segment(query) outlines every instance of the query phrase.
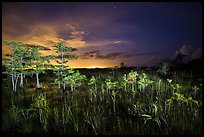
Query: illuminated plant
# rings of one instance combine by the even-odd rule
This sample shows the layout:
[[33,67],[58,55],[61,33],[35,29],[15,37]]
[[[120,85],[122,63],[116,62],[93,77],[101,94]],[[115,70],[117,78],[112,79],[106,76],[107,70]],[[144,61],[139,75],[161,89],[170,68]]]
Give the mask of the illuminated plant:
[[125,87],[125,92],[127,89],[127,85],[128,81],[126,73],[125,75],[124,73],[122,85]]
[[104,109],[99,105],[97,106],[91,107],[91,109],[90,110],[85,112],[83,118],[84,116],[84,121],[90,126],[94,135],[96,135],[100,134],[101,130],[103,126],[103,122],[101,121],[105,121],[104,114]]
[[143,105],[138,102],[135,103],[137,104],[133,104],[133,111],[131,111],[131,114],[140,116],[145,113],[145,110]]
[[197,92],[199,89],[199,87],[195,85],[196,86],[192,87],[193,91]]
[[185,98],[183,94],[178,93],[174,93],[174,94],[171,98],[166,100],[166,102],[170,103],[174,103],[172,102],[175,101],[183,103],[193,103],[197,105],[199,105],[198,102],[198,101],[192,99],[192,97],[186,98]]
[[83,81],[87,78],[86,77],[85,75],[81,75],[77,69],[76,73],[73,69],[71,69],[67,71],[67,75],[65,72],[63,75],[64,78],[63,79],[64,82],[70,85],[71,89],[71,92],[73,92],[75,88],[76,87],[77,87],[81,86],[82,82]]
[[17,70],[16,69],[17,65],[18,67],[18,62],[15,61],[13,57],[10,59],[12,60],[8,59],[3,59],[3,64],[6,68],[7,69],[6,72],[8,75],[11,75],[11,78],[13,91],[16,91],[17,82],[19,77],[19,74]]
[[167,79],[168,83],[171,84],[172,80],[173,79]]
[[195,96],[198,92],[199,91],[199,87],[195,85],[195,86],[192,87],[193,93],[192,92],[193,96],[194,98]]
[[10,57],[10,59],[8,58],[4,58],[3,61],[3,65],[5,65],[7,73],[7,74],[11,75],[13,90],[14,91],[16,91],[16,88],[19,76],[20,76],[21,80],[20,81],[20,87],[23,87],[23,82],[24,66],[24,60],[26,52],[24,48],[25,48],[25,44],[24,46],[21,42],[13,41],[5,41],[5,44],[12,47],[13,51],[12,53],[8,54],[5,55],[8,57]]
[[135,90],[135,88],[134,88],[136,84],[137,78],[138,80],[138,75],[137,71],[130,70],[132,71],[127,75],[127,78],[128,84],[129,82],[132,86],[132,92],[136,91]]
[[43,56],[41,52],[38,51],[44,47],[40,46],[35,46],[33,47],[29,47],[28,51],[27,51],[28,53],[26,55],[27,60],[26,62],[26,66],[32,68],[32,70],[28,70],[27,74],[36,74],[36,87],[37,89],[40,88],[39,75],[41,73],[45,73],[46,71],[44,70],[50,67],[52,67],[51,63],[50,65],[50,59],[51,61],[54,57],[53,55]]
[[153,83],[155,81],[150,80],[144,72],[141,77],[140,75],[138,82],[140,91],[141,89],[145,90],[143,89],[148,86],[148,85]]
[[156,123],[156,124],[159,128],[161,130],[162,123],[164,123],[167,127],[167,123],[164,117],[161,112],[162,112],[161,107],[160,107],[153,103],[150,107],[150,114],[142,114],[141,116],[144,120],[144,124],[145,124],[149,121],[154,122],[152,123]]
[[91,78],[92,79],[90,79],[88,84],[90,87],[89,92],[90,90],[91,102],[92,100],[92,96],[94,96],[95,98],[97,90],[96,79],[93,75]]
[[111,95],[111,96],[113,103],[113,112],[117,111],[116,110],[116,93],[119,93],[114,90],[112,90]]
[[170,67],[168,63],[162,63],[162,64],[158,70],[156,71],[162,75],[166,76],[169,71]]
[[199,107],[199,105],[200,105],[198,101],[192,99],[192,97],[187,97],[189,98],[184,97],[184,95],[179,93],[174,93],[172,97],[166,100],[168,106],[168,110],[169,112],[171,108],[173,103],[175,103],[179,106],[183,105],[184,104],[191,105],[189,106],[192,110],[194,108],[191,106],[196,105],[194,106]]
[[172,83],[170,86],[171,86],[173,94],[174,94],[174,92],[178,91],[183,87],[181,85],[177,83],[175,84]]
[[97,91],[96,78],[93,76],[92,76],[88,84],[89,85],[94,85],[95,92],[96,91]]
[[43,128],[44,132],[45,131],[49,130],[47,129],[48,125],[48,115],[50,111],[50,110],[46,97],[46,93],[44,94],[41,93],[35,100],[31,106],[32,106],[32,110],[33,109],[36,111],[38,111],[40,122],[42,124]]
[[106,83],[107,92],[110,93],[111,90],[116,88],[118,83],[117,81],[113,82],[112,83],[111,79],[106,79],[105,83]]
[[61,59],[56,61],[59,65],[55,66],[55,67],[54,71],[57,72],[58,82],[59,86],[59,88],[61,84],[64,91],[66,87],[65,88],[66,82],[64,80],[64,76],[67,76],[63,74],[65,73],[65,69],[69,66],[65,66],[65,65],[68,61],[69,60],[77,57],[74,55],[70,55],[70,51],[71,53],[74,49],[71,47],[67,47],[65,42],[60,42],[56,43],[54,47],[56,47],[56,54],[58,54],[54,57]]
[[106,81],[107,92],[110,93],[111,93],[111,98],[113,102],[113,110],[115,113],[115,109],[116,105],[115,107],[116,99],[116,94],[117,92],[115,90],[118,85],[118,82],[117,81],[113,82],[112,83],[110,79],[106,79],[105,83]]

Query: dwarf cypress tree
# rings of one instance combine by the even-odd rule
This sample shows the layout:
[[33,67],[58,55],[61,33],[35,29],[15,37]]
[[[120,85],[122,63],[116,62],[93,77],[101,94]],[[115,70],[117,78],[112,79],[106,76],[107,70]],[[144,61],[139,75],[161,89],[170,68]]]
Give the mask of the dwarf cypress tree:
[[26,52],[26,46],[20,42],[16,41],[5,41],[5,43],[6,45],[11,47],[13,52],[9,53],[11,54],[6,54],[6,57],[9,57],[7,58],[3,58],[3,65],[5,65],[7,74],[11,75],[13,90],[14,91],[16,91],[16,88],[19,76],[20,76],[21,80],[20,81],[20,87],[23,87],[23,82],[24,68],[24,59]]
[[28,54],[26,56],[27,60],[26,65],[27,67],[31,67],[33,69],[31,70],[30,70],[26,73],[35,74],[36,74],[36,87],[37,89],[40,88],[40,84],[39,75],[41,73],[45,73],[47,68],[52,67],[51,63],[50,65],[50,60],[54,58],[54,56],[52,55],[47,56],[43,56],[41,52],[38,51],[44,47],[37,45],[39,46],[29,47],[28,52]]
[[65,71],[68,66],[64,65],[68,62],[68,60],[74,59],[72,58],[76,58],[76,56],[74,55],[69,54],[72,52],[73,52],[73,48],[71,47],[66,46],[66,43],[64,42],[60,42],[56,43],[54,47],[56,47],[56,58],[59,58],[59,60],[55,61],[60,65],[56,65],[54,71],[57,72],[58,80],[59,87],[62,86],[62,89],[65,90],[65,87],[66,83],[64,79],[66,71],[65,73]]

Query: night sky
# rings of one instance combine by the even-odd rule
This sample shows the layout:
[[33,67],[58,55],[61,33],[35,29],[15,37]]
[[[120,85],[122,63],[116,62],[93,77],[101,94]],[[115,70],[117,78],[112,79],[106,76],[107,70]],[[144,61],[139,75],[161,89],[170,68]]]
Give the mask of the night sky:
[[[25,3],[3,2],[2,7],[2,57],[7,53],[11,52],[9,48],[5,47],[3,43],[4,40],[14,40],[29,44],[39,44],[45,47],[45,50],[40,51],[45,55],[48,55],[54,53],[54,49],[53,45],[60,40],[68,42],[69,46],[78,49],[72,53],[79,57],[68,62],[69,67],[77,68],[104,67],[112,67],[118,65],[122,62],[127,66],[151,66],[157,64],[162,58],[174,58],[179,51],[183,54],[187,55],[189,60],[199,58],[202,54],[202,8],[201,3],[176,3],[161,3],[151,2],[139,3],[111,2],[101,3],[97,2],[73,3],[69,2],[65,3],[45,3],[41,2],[35,3],[31,2]],[[56,65],[55,61],[52,62]]]

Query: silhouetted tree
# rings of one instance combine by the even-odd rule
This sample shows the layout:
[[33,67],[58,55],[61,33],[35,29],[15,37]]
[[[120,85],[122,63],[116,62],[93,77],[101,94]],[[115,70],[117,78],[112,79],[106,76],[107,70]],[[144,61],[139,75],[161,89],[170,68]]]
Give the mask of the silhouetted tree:
[[125,66],[124,62],[121,62],[120,64],[120,68],[124,68]]

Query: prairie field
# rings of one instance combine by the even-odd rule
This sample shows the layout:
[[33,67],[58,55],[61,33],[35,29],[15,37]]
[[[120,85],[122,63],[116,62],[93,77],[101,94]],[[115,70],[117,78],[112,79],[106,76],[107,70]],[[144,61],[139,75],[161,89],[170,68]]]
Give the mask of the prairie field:
[[12,83],[10,77],[4,74],[2,78],[2,132],[7,135],[15,135],[13,134],[26,135],[32,134],[39,135],[101,135],[201,135],[202,131],[202,77],[195,73],[185,71],[172,73],[168,75],[161,75],[151,68],[144,69],[136,68],[120,68],[116,69],[78,69],[80,75],[84,75],[85,79],[77,82],[76,86],[72,87],[67,83],[64,91],[53,81],[57,78],[52,71],[48,71],[44,74],[39,74],[41,87],[42,88],[36,89],[36,76],[24,76],[24,87],[17,86],[16,92],[12,90]]

